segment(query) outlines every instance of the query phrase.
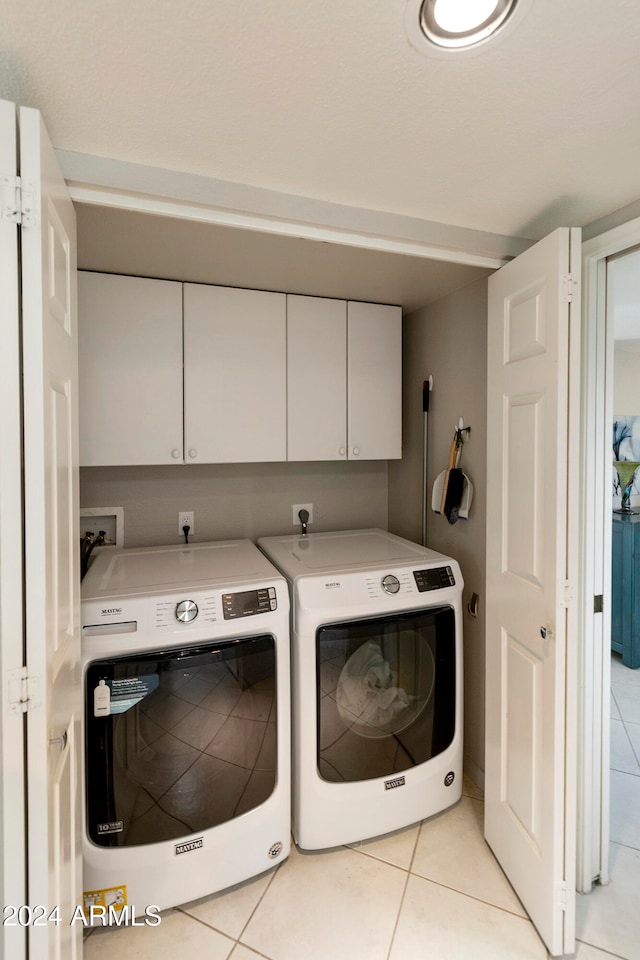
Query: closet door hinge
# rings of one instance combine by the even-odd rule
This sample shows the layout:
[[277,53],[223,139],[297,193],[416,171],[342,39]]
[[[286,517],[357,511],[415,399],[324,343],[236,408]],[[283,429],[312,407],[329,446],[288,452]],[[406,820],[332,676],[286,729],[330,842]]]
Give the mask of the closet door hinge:
[[29,676],[27,667],[26,666],[7,672],[8,698],[9,709],[13,713],[26,713],[30,708],[39,704],[39,679]]
[[574,293],[576,289],[576,282],[572,274],[567,274],[562,276],[561,285],[562,283],[562,291],[561,302],[570,303],[574,300]]
[[34,210],[34,190],[28,185],[24,185],[20,176],[2,176],[0,184],[1,197],[0,202],[0,221],[13,223],[23,226],[32,227],[36,225],[36,220]]
[[563,580],[561,583],[560,608],[568,608],[575,600],[575,590],[572,584],[569,580]]
[[556,883],[557,903],[561,911],[567,911],[567,881],[560,881]]

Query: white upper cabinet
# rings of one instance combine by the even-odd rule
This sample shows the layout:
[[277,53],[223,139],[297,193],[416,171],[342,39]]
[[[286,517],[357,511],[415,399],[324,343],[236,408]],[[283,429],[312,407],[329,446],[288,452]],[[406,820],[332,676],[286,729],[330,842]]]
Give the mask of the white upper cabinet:
[[393,306],[301,296],[288,295],[288,460],[392,459],[401,457],[401,308]]
[[84,272],[78,272],[80,452],[81,466],[161,464],[183,461],[182,395],[182,283]]
[[347,352],[346,332],[347,306],[345,301],[314,297],[289,295],[287,299],[288,391],[288,459],[294,461],[327,460],[347,459],[347,396],[346,392]]
[[349,301],[347,312],[347,344],[348,366],[347,393],[348,428],[348,455],[350,459],[394,459],[402,457],[402,320],[400,307]]
[[278,293],[185,283],[184,288],[184,375],[185,461],[191,463],[284,461],[287,457],[286,444],[286,295]]
[[79,296],[80,404],[80,461],[82,466],[184,463],[220,463],[391,459],[401,457],[401,312],[400,307],[218,286],[83,272],[78,274]]

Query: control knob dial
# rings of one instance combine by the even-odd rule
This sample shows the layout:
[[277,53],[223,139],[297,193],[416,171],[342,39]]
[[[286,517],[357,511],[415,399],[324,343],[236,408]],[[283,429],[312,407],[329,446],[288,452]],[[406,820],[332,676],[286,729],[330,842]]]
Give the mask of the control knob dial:
[[198,607],[194,600],[181,600],[176,606],[175,615],[178,620],[183,623],[188,623],[194,620],[198,614]]
[[384,576],[381,582],[383,590],[388,594],[392,594],[393,595],[398,593],[400,589],[400,583],[398,578],[394,574],[389,574]]

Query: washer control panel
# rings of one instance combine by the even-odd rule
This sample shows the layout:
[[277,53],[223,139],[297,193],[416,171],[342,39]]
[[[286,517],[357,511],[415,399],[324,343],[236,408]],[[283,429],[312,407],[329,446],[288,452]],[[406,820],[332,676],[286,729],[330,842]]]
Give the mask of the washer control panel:
[[182,630],[184,626],[196,629],[202,628],[207,624],[215,623],[218,618],[216,595],[207,593],[199,592],[187,599],[178,595],[164,597],[151,601],[151,610],[153,610],[153,625],[157,630],[173,632],[177,629]]
[[455,579],[452,568],[448,566],[447,566],[414,571],[414,578],[419,592],[424,592],[434,590],[447,588],[455,585]]
[[254,590],[223,594],[222,599],[223,618],[229,620],[270,612],[277,609],[277,599],[275,585]]

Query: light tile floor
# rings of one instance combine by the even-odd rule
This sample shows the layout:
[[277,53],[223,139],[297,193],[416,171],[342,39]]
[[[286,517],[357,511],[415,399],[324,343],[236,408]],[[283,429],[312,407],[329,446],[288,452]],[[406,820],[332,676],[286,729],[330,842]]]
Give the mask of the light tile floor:
[[[577,934],[581,941],[629,960],[640,960],[640,671],[624,667],[618,654],[613,654],[611,664],[611,765],[610,882],[605,886],[595,886],[591,894],[577,897]],[[597,950],[592,954],[579,954],[585,960],[604,956]]]
[[[293,848],[289,859],[273,871],[224,892],[164,913],[160,926],[93,930],[85,941],[84,960],[169,960],[178,956],[196,960],[411,960],[547,960],[548,954],[483,839],[483,805],[481,792],[466,779],[461,800],[455,807],[417,825],[376,839],[327,851],[304,853]],[[611,884],[577,900],[577,960],[640,960],[640,850],[638,825],[640,806],[640,721],[640,700],[640,671],[633,672],[613,663],[612,708],[620,725],[612,733],[612,845]]]

